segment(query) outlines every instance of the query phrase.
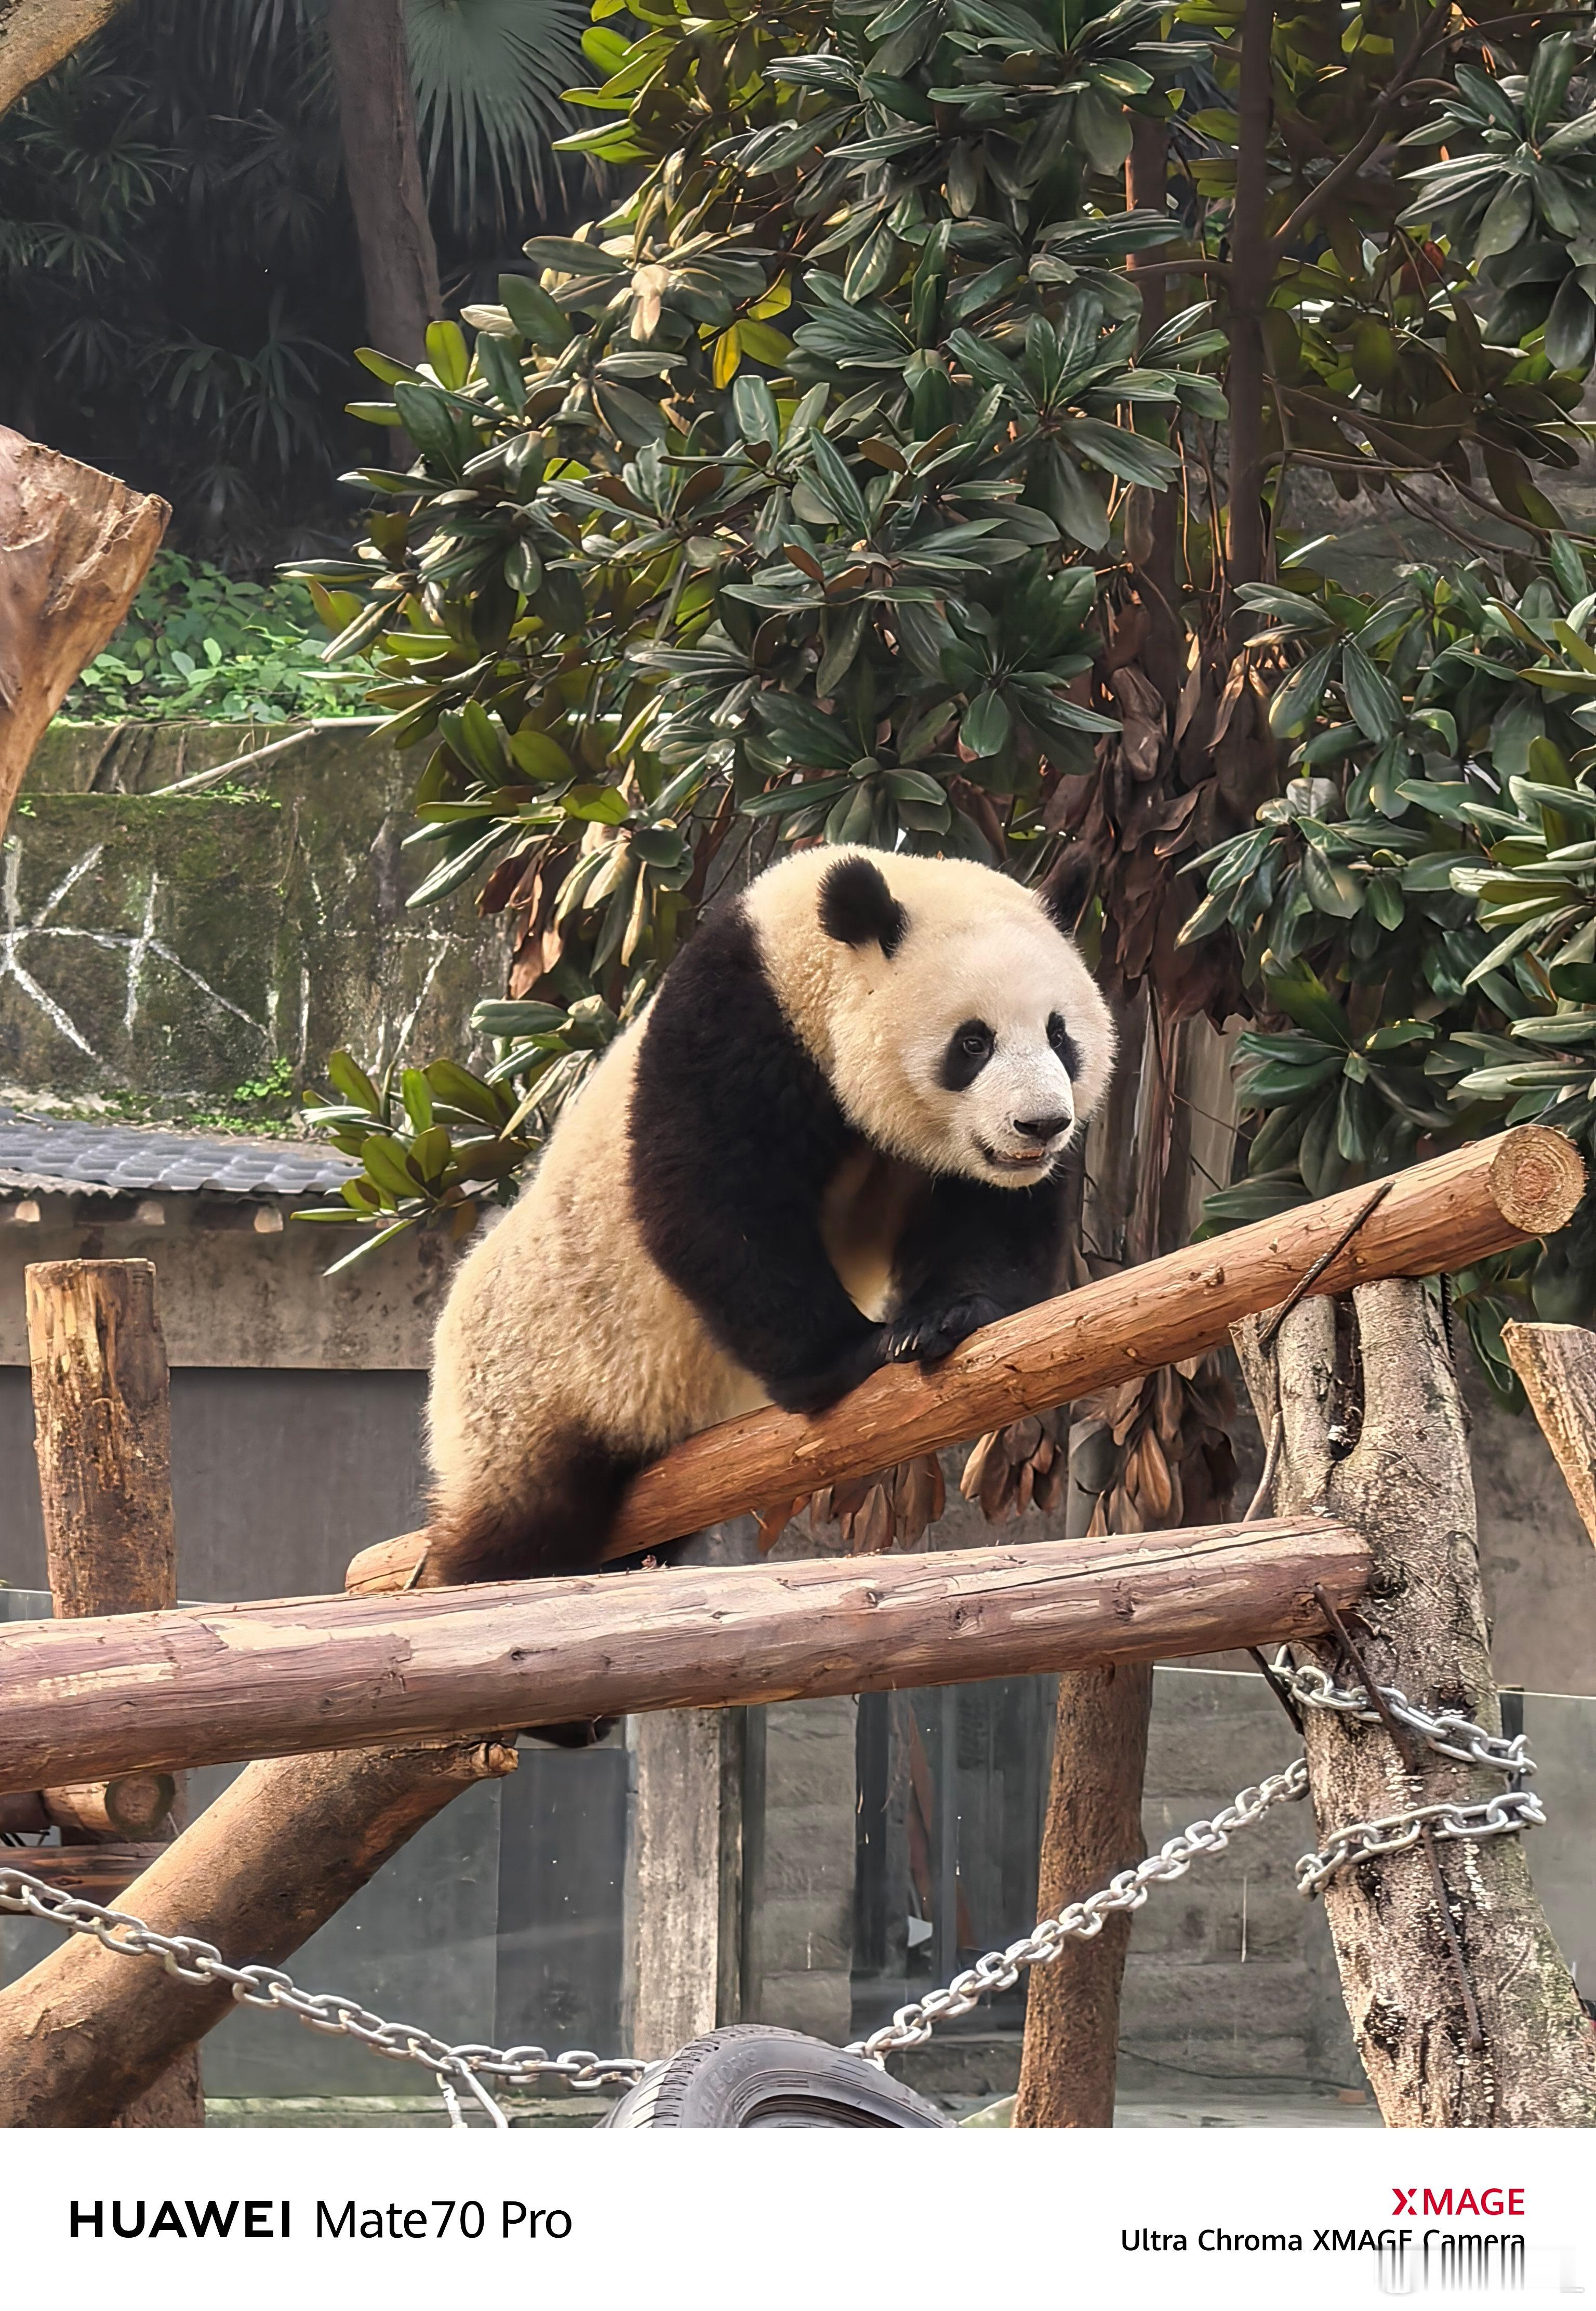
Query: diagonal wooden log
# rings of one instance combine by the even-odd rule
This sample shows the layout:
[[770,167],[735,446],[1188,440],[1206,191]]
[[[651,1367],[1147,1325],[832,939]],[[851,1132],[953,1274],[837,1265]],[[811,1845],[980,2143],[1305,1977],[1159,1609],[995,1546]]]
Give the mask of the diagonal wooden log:
[[1589,1536],[1596,1542],[1596,1334],[1580,1325],[1509,1322],[1503,1329],[1504,1345],[1565,1479]]
[[[1389,1180],[1381,1203],[1358,1224],[1372,1198],[1365,1185],[1097,1282],[981,1330],[931,1372],[897,1365],[876,1374],[829,1412],[814,1419],[765,1408],[699,1434],[642,1472],[631,1487],[606,1554],[614,1558],[658,1546],[728,1517],[794,1499],[1098,1391],[1220,1344],[1242,1317],[1280,1304],[1328,1253],[1336,1253],[1311,1286],[1326,1295],[1383,1275],[1423,1276],[1457,1268],[1565,1225],[1584,1189],[1584,1164],[1563,1134],[1531,1124],[1416,1165]],[[362,1552],[349,1568],[351,1592],[402,1589],[411,1581],[424,1536],[409,1534]]]
[[[285,1759],[251,1766],[116,1900],[116,1905],[166,1933],[186,1933],[211,1942],[231,1961],[282,1965],[414,1835],[462,1790],[515,1769],[514,1749],[491,1741]],[[231,2011],[231,1993],[180,1981],[151,1958],[112,1953],[86,1937],[74,1937],[0,1994],[0,2126],[110,2126],[175,2062]]]
[[104,646],[126,615],[165,530],[170,509],[162,501],[0,426],[0,835],[4,832],[35,746],[82,667]]
[[480,1729],[958,1682],[1116,1661],[1147,1661],[1254,1644],[1321,1626],[1313,1584],[1347,1600],[1360,1592],[1367,1555],[1356,1534],[1311,1517],[1084,1542],[651,1571],[241,1607],[205,1608],[92,1621],[24,1622],[0,1629],[0,1790],[124,1773],[155,1757],[179,1767]]
[[0,0],[0,111],[6,109],[31,86],[48,75],[104,26],[118,11],[125,0]]
[[[1356,1293],[1338,1344],[1336,1307],[1313,1300],[1287,1316],[1272,1353],[1262,1347],[1257,1319],[1237,1327],[1236,1344],[1264,1433],[1281,1438],[1275,1497],[1286,1506],[1325,1503],[1368,1537],[1375,1568],[1369,1592],[1347,1620],[1371,1676],[1430,1710],[1459,1710],[1493,1732],[1501,1730],[1481,1587],[1465,1416],[1435,1305],[1418,1283],[1389,1280]],[[1365,2069],[1388,2127],[1590,2126],[1596,2123],[1596,2040],[1533,1891],[1522,1834],[1475,1841],[1425,1841],[1342,1871],[1323,1891],[1345,2000]],[[1390,1817],[1415,1804],[1499,1795],[1503,1778],[1326,1711],[1305,1711],[1306,1749],[1321,1845],[1343,1826]],[[1331,1644],[1317,1642],[1308,1651],[1343,1681],[1361,1682]],[[1331,1436],[1334,1425],[1357,1437],[1348,1452]]]

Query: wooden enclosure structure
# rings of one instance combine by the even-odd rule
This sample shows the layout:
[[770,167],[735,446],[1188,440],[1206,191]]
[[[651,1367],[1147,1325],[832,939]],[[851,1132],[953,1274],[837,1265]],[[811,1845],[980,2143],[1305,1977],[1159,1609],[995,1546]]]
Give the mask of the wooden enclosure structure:
[[[1292,1515],[1197,1532],[881,1558],[672,1570],[465,1591],[419,1588],[416,1535],[357,1558],[351,1597],[19,1625],[0,1634],[0,1790],[19,1792],[253,1753],[258,1761],[129,1888],[118,1905],[162,1929],[199,1932],[233,1959],[283,1960],[458,1786],[514,1766],[508,1730],[600,1711],[710,1705],[1199,1652],[1323,1632],[1327,1606],[1401,1653],[1416,1626],[1435,1657],[1407,1670],[1408,1690],[1459,1697],[1486,1724],[1496,1705],[1480,1649],[1456,1658],[1452,1632],[1484,1630],[1476,1570],[1448,1532],[1432,1582],[1421,1563],[1425,1536],[1406,1533],[1403,1583],[1382,1574],[1378,1480],[1347,1493],[1357,1513],[1327,1516],[1310,1478],[1297,1344],[1322,1333],[1325,1296],[1349,1293],[1420,1374],[1408,1457],[1434,1452],[1467,1490],[1453,1386],[1436,1369],[1418,1287],[1394,1281],[1457,1266],[1565,1224],[1583,1188],[1583,1165],[1560,1134],[1529,1127],[1094,1286],[978,1334],[935,1373],[885,1371],[818,1421],[763,1411],[692,1440],[636,1481],[615,1548],[632,1551],[746,1507],[764,1508],[1211,1347],[1243,1319],[1278,1312],[1243,1344],[1256,1394],[1275,1390]],[[92,2124],[111,2121],[221,2018],[224,1999],[75,1939],[0,1995],[0,2124]],[[1477,1918],[1487,1969],[1498,1937],[1535,1951],[1537,2054],[1525,2051],[1522,2003],[1497,2010],[1484,2063],[1454,2065],[1432,2093],[1391,2065],[1389,2123],[1448,2123],[1436,2114],[1467,2106],[1474,2124],[1591,2124],[1596,2117],[1596,2055],[1570,1982],[1548,1940],[1519,1859]],[[1310,1744],[1317,1790],[1333,1786],[1335,1725]],[[1355,1921],[1339,1957],[1369,1973],[1366,1921]],[[1416,1996],[1410,1955],[1394,1975],[1417,2014],[1445,2003]],[[1397,1760],[1404,1788],[1426,1777],[1426,1761]]]

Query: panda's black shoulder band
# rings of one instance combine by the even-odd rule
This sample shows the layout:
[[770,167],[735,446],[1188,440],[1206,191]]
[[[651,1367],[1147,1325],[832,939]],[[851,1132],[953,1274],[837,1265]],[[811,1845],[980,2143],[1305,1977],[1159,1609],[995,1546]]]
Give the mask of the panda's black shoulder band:
[[853,947],[877,942],[885,956],[892,957],[909,926],[906,911],[893,894],[881,871],[869,859],[855,857],[838,862],[824,875],[819,888],[819,920],[827,936]]

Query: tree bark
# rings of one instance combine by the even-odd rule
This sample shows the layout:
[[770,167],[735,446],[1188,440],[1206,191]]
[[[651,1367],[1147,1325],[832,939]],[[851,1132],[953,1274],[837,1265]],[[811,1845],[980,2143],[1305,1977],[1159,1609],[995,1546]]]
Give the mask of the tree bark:
[[1232,588],[1261,579],[1265,563],[1262,436],[1266,379],[1262,327],[1274,260],[1266,230],[1269,144],[1272,119],[1272,43],[1275,0],[1245,0],[1240,39],[1237,167],[1231,232],[1230,356],[1226,388],[1229,414],[1227,574]]
[[[295,1757],[252,1766],[120,1897],[118,1905],[162,1932],[189,1934],[211,1942],[230,1962],[281,1965],[455,1795],[481,1780],[513,1771],[515,1750],[494,1741]],[[179,1981],[153,1958],[111,1953],[87,1937],[74,1937],[0,1996],[0,2126],[101,2126],[125,2124],[118,2115],[232,2010],[231,1992]]]
[[[1217,1347],[1241,1316],[1279,1302],[1366,1212],[1368,1188],[1355,1189],[1110,1277],[981,1330],[930,1372],[898,1365],[875,1374],[832,1411],[813,1418],[763,1408],[698,1434],[641,1474],[630,1489],[605,1554],[613,1558],[665,1544],[726,1518],[795,1499],[1121,1383]],[[1526,1125],[1400,1173],[1311,1288],[1329,1294],[1382,1274],[1423,1275],[1450,1269],[1566,1224],[1584,1187],[1584,1164],[1565,1137],[1545,1127]],[[425,1536],[407,1535],[362,1552],[349,1567],[349,1587],[358,1592],[406,1587]]]
[[1504,1327],[1504,1343],[1539,1423],[1556,1458],[1590,1538],[1596,1542],[1596,1334],[1576,1325],[1510,1322]]
[[144,1260],[68,1260],[28,1266],[25,1283],[38,1462],[50,1586],[57,1616],[70,1618],[161,1609],[176,1604],[176,1540],[170,1487],[169,1375],[156,1306],[154,1268]]
[[438,268],[418,150],[414,100],[404,33],[403,0],[328,0],[327,21],[347,182],[356,226],[369,336],[378,349],[413,365],[425,359],[425,330],[442,312]]
[[123,0],[0,0],[0,113],[8,109],[33,84],[47,76],[103,27],[117,12]]
[[0,833],[2,836],[35,746],[82,667],[104,647],[126,615],[163,535],[170,510],[160,498],[142,495],[120,483],[0,426]]
[[175,1611],[88,1623],[28,1622],[0,1628],[0,1791],[109,1776],[160,1760],[178,1767],[388,1740],[439,1738],[473,1729],[558,1723],[643,1711],[720,1707],[1205,1653],[1315,1627],[1314,1582],[1348,1598],[1359,1594],[1366,1560],[1361,1542],[1331,1523],[1312,1518],[1082,1542],[665,1570]]
[[[1039,1871],[1037,1916],[1052,1915],[1142,1859],[1141,1804],[1152,1687],[1151,1663],[1124,1663],[1060,1678],[1054,1758]],[[1111,2128],[1113,2121],[1121,1990],[1132,1925],[1129,1914],[1112,1917],[1094,1940],[1067,1941],[1055,1959],[1030,1974],[1019,2088],[1013,2121],[1016,2127]]]
[[[1178,556],[1181,508],[1176,492],[1132,488],[1127,494],[1124,535],[1138,594],[1148,624],[1137,655],[1149,680],[1171,710],[1178,698],[1184,672]],[[1133,116],[1133,144],[1126,171],[1127,206],[1163,215],[1167,208],[1167,129],[1164,123],[1139,114]],[[1161,267],[1147,273],[1147,265],[1159,252],[1133,253],[1129,261],[1133,279],[1139,271],[1144,336],[1150,336],[1166,318],[1166,275]]]
[[[154,1269],[148,1261],[71,1261],[29,1265],[24,1276],[38,1465],[48,1575],[55,1611],[62,1619],[157,1610],[177,1603],[176,1539],[170,1485],[169,1378],[156,1306]],[[76,1782],[43,1792],[47,1810],[62,1829],[64,1843],[93,1844],[155,1835],[170,1816],[177,1786],[163,1772],[147,1772],[111,1781]],[[205,2110],[198,2055],[190,2050],[116,2122],[126,2127],[204,2125]]]
[[[1458,1709],[1493,1732],[1501,1729],[1478,1569],[1465,1415],[1434,1306],[1419,1283],[1390,1279],[1356,1293],[1338,1353],[1338,1310],[1321,1299],[1288,1315],[1272,1352],[1260,1348],[1258,1319],[1237,1327],[1236,1343],[1266,1436],[1280,1425],[1277,1500],[1327,1506],[1365,1532],[1375,1559],[1375,1580],[1348,1625],[1372,1675],[1432,1710]],[[1596,2123],[1596,2041],[1532,1889],[1522,1835],[1473,1841],[1439,1840],[1371,1859],[1335,1877],[1323,1892],[1347,2006],[1363,2061],[1387,2127],[1589,2126]],[[1467,1801],[1500,1792],[1503,1780],[1406,1740],[1402,1756],[1385,1730],[1307,1709],[1306,1746],[1320,1844],[1343,1826],[1449,1798]],[[1361,1682],[1330,1643],[1306,1650],[1342,1681]],[[1357,1439],[1339,1459],[1333,1424]]]

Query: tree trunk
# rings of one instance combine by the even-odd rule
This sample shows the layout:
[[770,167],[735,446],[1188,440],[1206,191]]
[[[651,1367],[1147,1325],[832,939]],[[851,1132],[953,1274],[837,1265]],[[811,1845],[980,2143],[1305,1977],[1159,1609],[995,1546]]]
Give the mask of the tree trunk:
[[[1178,698],[1184,672],[1178,551],[1182,506],[1176,491],[1134,488],[1128,493],[1125,517],[1126,548],[1147,626],[1138,650],[1138,658],[1154,687],[1169,709]],[[1163,215],[1167,208],[1167,129],[1163,122],[1136,114],[1131,153],[1126,168],[1127,205]],[[1133,254],[1129,260],[1133,277],[1154,262],[1155,269],[1139,282],[1145,336],[1149,337],[1166,319],[1166,275],[1156,264],[1159,250]]]
[[[177,1603],[176,1539],[170,1483],[169,1380],[155,1300],[155,1271],[148,1261],[67,1261],[29,1265],[25,1282],[38,1466],[50,1587],[56,1616],[65,1618],[161,1610]],[[67,1785],[47,1793],[46,1802],[66,1843],[96,1844],[160,1834],[178,1792],[170,1777],[148,1772],[119,1782]],[[127,2128],[205,2124],[205,2106],[198,2054],[189,2049],[114,2122]]]
[[170,509],[164,503],[0,426],[0,836],[4,830],[35,745],[83,667],[104,647],[126,615],[164,533]]
[[[1151,1696],[1152,1664],[1138,1662],[1069,1674],[1060,1678],[1055,1750],[1039,1874],[1037,1916],[1051,1916],[1142,1859],[1141,1801]],[[1094,1940],[1066,1941],[1056,1958],[1030,1974],[1019,2089],[1013,2120],[1016,2127],[1112,2127],[1121,1992],[1132,1920],[1123,1914],[1112,1917]]]
[[8,109],[33,84],[47,76],[103,27],[117,12],[123,0],[0,0],[0,113]]
[[425,329],[442,311],[437,262],[419,156],[412,88],[404,33],[403,0],[328,0],[327,21],[347,182],[356,226],[370,340],[378,349],[413,365],[425,358]]
[[1269,143],[1272,114],[1272,66],[1273,0],[1245,0],[1240,46],[1237,168],[1231,240],[1230,357],[1227,383],[1229,411],[1227,574],[1232,587],[1260,580],[1265,572],[1262,433],[1266,385],[1262,324],[1273,263],[1266,231]]
[[[1418,1282],[1390,1280],[1357,1290],[1351,1304],[1306,1302],[1286,1317],[1272,1351],[1260,1349],[1259,1319],[1237,1327],[1236,1343],[1266,1436],[1280,1423],[1277,1501],[1326,1505],[1365,1534],[1377,1565],[1369,1596],[1345,1619],[1372,1676],[1431,1710],[1458,1710],[1495,1733],[1501,1729],[1480,1582],[1465,1416],[1434,1304]],[[1388,2127],[1502,2128],[1596,2124],[1596,2041],[1534,1895],[1521,1834],[1475,1840],[1429,1840],[1363,1862],[1331,1879],[1323,1894],[1347,2005],[1365,2067]],[[1343,1827],[1447,1799],[1467,1802],[1502,1792],[1502,1777],[1444,1758],[1406,1736],[1401,1755],[1387,1731],[1311,1708],[1304,1712],[1312,1792],[1321,1847]],[[1305,1649],[1342,1683],[1362,1681],[1331,1641]]]

